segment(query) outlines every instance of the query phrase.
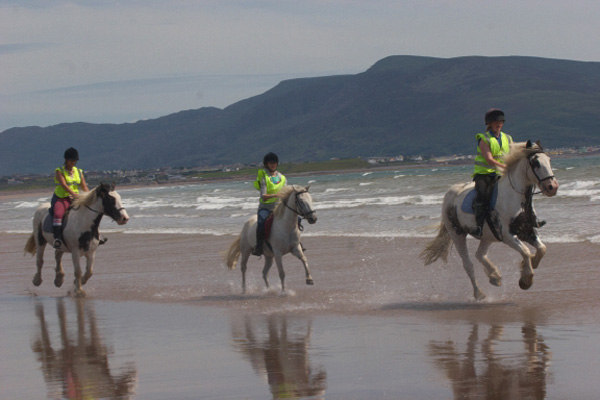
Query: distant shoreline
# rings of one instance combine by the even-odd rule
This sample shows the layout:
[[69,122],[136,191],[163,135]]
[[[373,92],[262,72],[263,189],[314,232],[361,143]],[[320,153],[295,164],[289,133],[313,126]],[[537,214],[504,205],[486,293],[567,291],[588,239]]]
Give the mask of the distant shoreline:
[[[378,171],[387,171],[411,169],[423,169],[440,167],[466,165],[471,164],[473,160],[466,160],[463,162],[435,162],[431,161],[416,163],[377,165],[361,168],[345,168],[326,170],[308,170],[300,172],[285,172],[285,165],[280,170],[289,178],[313,175],[327,175],[345,173],[362,173]],[[211,177],[210,175],[197,179],[184,179],[175,181],[155,182],[143,184],[137,183],[120,183],[116,185],[117,189],[120,188],[132,189],[154,187],[164,187],[180,185],[189,185],[210,182],[226,182],[254,180],[258,167],[247,174],[232,174],[229,176],[219,176]],[[47,196],[50,198],[54,189],[54,185],[48,185],[47,190],[38,186],[32,188],[28,188],[21,185],[14,185],[11,187],[0,188],[0,200],[8,200],[18,198],[25,195],[30,196]],[[90,188],[97,186],[94,184],[90,185],[88,181]]]
[[[292,172],[297,164],[281,165],[280,170],[289,178],[313,175],[328,175],[344,173],[362,173],[378,171],[387,171],[413,169],[423,169],[470,165],[474,162],[471,158],[463,160],[452,160],[445,162],[433,161],[413,162],[391,163],[379,165],[371,165],[357,168],[353,167],[333,169],[311,170],[309,164],[304,171]],[[209,182],[224,182],[253,180],[258,167],[241,174],[237,171],[225,172],[215,176],[206,175],[199,178],[194,178],[161,182],[135,183],[117,183],[118,188],[134,189],[152,187],[163,187],[181,185],[188,185]],[[46,189],[38,186],[29,188],[21,185],[13,185],[0,188],[0,200],[9,200],[25,196],[46,196],[51,197],[54,186],[49,184]],[[572,159],[599,156],[600,152],[591,152],[582,154],[551,154],[554,159]],[[292,168],[291,172],[287,172],[285,167]],[[89,181],[87,186],[95,186],[95,184],[89,185]]]

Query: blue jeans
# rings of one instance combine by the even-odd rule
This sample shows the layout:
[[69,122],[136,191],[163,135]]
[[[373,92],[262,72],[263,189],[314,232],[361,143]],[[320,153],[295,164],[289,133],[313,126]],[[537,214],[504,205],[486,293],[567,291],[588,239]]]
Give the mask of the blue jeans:
[[257,222],[258,226],[263,227],[264,227],[266,221],[270,215],[272,211],[268,209],[262,208],[260,208],[257,213]]

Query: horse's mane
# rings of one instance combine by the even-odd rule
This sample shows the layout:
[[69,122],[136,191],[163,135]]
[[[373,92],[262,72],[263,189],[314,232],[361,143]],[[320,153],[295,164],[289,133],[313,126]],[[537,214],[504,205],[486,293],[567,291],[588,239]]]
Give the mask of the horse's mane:
[[273,212],[273,217],[278,217],[282,215],[285,210],[285,206],[284,202],[288,202],[287,201],[293,192],[299,191],[302,189],[293,185],[289,185],[283,187],[279,192],[279,199],[275,208]]
[[97,199],[97,193],[96,189],[92,189],[91,191],[84,193],[80,193],[80,195],[74,199],[72,203],[72,207],[86,206],[90,206],[94,204]]
[[543,149],[537,144],[533,144],[529,147],[527,147],[527,142],[516,142],[511,145],[510,151],[503,161],[506,166],[506,170],[505,172],[509,171],[516,166],[518,162],[524,158],[526,158],[533,154],[538,153],[542,153]]

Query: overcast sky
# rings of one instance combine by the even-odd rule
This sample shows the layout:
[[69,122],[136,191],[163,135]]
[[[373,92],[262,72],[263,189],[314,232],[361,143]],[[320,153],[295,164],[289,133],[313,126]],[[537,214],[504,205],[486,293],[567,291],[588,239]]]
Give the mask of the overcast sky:
[[359,73],[367,69],[378,60],[390,55],[420,55],[446,58],[473,55],[495,56],[518,55],[600,62],[600,0],[513,0],[503,1],[469,0],[187,0],[95,0],[63,1],[41,0],[0,1],[0,131],[17,126],[46,126],[64,122],[120,123],[155,118],[179,111],[207,106],[223,107],[266,91],[285,78]]

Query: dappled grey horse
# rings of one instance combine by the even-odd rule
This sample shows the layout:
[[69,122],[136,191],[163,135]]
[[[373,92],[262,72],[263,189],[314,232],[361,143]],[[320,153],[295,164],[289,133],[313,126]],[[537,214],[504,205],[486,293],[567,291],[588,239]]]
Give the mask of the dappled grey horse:
[[[312,205],[312,197],[308,191],[309,187],[295,186],[285,186],[279,193],[279,200],[273,212],[273,221],[269,239],[265,241],[264,250],[265,263],[263,270],[263,278],[268,288],[269,284],[267,276],[274,258],[278,269],[282,291],[285,290],[284,282],[285,276],[282,263],[282,256],[290,252],[302,261],[305,269],[306,283],[312,286],[313,280],[300,241],[300,231],[298,221],[298,216],[306,219],[312,225],[318,220]],[[234,269],[238,259],[241,256],[242,285],[245,292],[246,286],[246,278],[247,262],[256,243],[256,230],[257,218],[255,214],[244,224],[241,234],[231,245],[225,255],[225,261],[229,269]]]

